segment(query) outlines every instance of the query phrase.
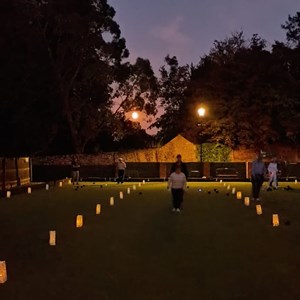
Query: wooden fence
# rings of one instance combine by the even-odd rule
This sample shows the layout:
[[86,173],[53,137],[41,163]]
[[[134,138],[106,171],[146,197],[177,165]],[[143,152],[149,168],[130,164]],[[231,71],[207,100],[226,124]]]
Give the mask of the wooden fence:
[[0,158],[1,163],[0,166],[0,171],[1,189],[2,191],[15,187],[24,185],[30,183],[30,159],[27,157],[21,157],[17,158]]

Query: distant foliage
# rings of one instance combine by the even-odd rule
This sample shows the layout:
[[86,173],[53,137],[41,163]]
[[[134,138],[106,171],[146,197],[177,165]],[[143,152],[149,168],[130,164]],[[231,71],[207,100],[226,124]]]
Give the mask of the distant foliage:
[[[221,144],[213,143],[206,143],[202,144],[202,161],[207,162],[225,162],[230,161],[230,158],[231,148]],[[198,158],[200,162],[200,144],[197,148],[197,151],[199,154]]]
[[[190,125],[185,128],[186,134],[193,136],[197,139],[197,135],[201,134],[201,140],[215,142],[232,147],[243,145],[259,150],[264,148],[264,146],[276,142],[285,142],[299,143],[299,129],[296,125],[300,122],[299,114],[300,110],[299,75],[295,71],[299,65],[299,54],[296,49],[292,49],[278,43],[273,48],[272,53],[266,49],[266,42],[255,34],[248,42],[242,33],[236,33],[220,42],[216,41],[209,55],[204,56],[197,66],[193,68],[188,92],[189,96],[185,102],[186,110],[191,112],[186,116],[190,116]],[[207,115],[202,121],[201,131],[194,129],[198,119],[192,112],[199,102],[205,104],[209,110]]]

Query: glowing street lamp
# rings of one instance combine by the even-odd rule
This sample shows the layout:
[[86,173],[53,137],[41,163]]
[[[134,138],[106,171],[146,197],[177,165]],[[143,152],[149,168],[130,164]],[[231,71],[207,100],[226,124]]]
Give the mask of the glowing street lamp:
[[205,112],[206,112],[205,108],[201,107],[200,107],[197,112],[198,112],[199,117],[204,117],[205,116]]
[[[200,118],[204,118],[205,116],[206,111],[205,108],[201,107],[197,110],[198,115]],[[203,160],[203,147],[201,137],[200,139],[200,162],[204,161]],[[201,123],[201,122],[197,124],[200,128],[202,124]]]

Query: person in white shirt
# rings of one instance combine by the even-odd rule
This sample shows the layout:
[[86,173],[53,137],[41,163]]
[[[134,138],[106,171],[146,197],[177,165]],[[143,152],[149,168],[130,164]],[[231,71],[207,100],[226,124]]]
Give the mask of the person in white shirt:
[[122,159],[124,158],[119,158],[117,163],[116,163],[117,179],[117,183],[119,184],[124,182],[124,173],[125,175],[126,164],[124,160]]
[[272,188],[272,184],[274,181],[274,186],[277,190],[278,186],[278,182],[277,177],[278,170],[276,158],[273,158],[269,164],[268,166],[269,180],[269,188]]
[[177,166],[174,172],[171,173],[169,178],[168,180],[168,184],[167,188],[169,189],[171,188],[173,207],[173,211],[180,212],[182,207],[183,198],[184,190],[186,187],[186,182],[187,182],[185,174],[182,172],[180,166]]

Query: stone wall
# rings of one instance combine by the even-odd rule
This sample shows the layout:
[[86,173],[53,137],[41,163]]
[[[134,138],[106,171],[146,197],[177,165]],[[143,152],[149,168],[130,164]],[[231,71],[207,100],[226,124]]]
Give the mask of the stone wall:
[[[115,161],[116,153],[112,152],[104,152],[106,153],[101,153],[93,155],[88,155],[84,154],[80,155],[76,155],[81,165],[88,165],[86,166],[93,165],[112,165]],[[33,157],[32,160],[33,165],[58,165],[62,166],[71,165],[73,155],[58,155],[54,156]]]
[[[276,156],[279,161],[292,162],[299,162],[300,160],[300,150],[295,147],[283,145],[276,145],[276,144],[266,148],[265,151],[271,156]],[[231,163],[232,162],[242,162],[253,161],[256,157],[257,154],[255,150],[242,147],[241,148],[232,150],[230,156]]]
[[253,161],[256,157],[256,151],[252,149],[242,148],[238,149],[231,150],[230,157],[230,161],[235,162],[242,162]]
[[[197,149],[197,145],[193,144],[182,136],[178,135],[173,139],[162,147],[158,148],[143,149],[134,151],[116,152],[105,152],[92,155],[76,155],[81,165],[92,166],[100,166],[113,165],[120,156],[127,162],[143,163],[147,162],[158,163],[166,163],[175,162],[177,154],[181,154],[184,162],[199,162],[199,154]],[[269,153],[273,153],[280,161],[295,162],[299,162],[299,150],[291,147],[275,145],[271,148],[267,149]],[[33,165],[71,165],[72,155],[63,155],[61,156],[37,157],[33,158]],[[241,148],[232,150],[230,154],[230,162],[247,162],[252,161],[256,158],[256,153],[253,149]]]
[[158,162],[158,156],[159,148],[155,148],[151,149],[144,149],[133,151],[127,152],[123,152],[115,153],[115,159],[118,159],[118,157],[122,157],[126,162]]
[[[106,152],[93,155],[76,155],[81,165],[112,165],[120,156],[127,162],[174,162],[176,159],[176,155],[180,153],[184,161],[189,162],[197,162],[197,146],[190,142],[180,135],[179,135],[162,147],[158,148],[143,149],[134,151],[118,152]],[[59,156],[33,157],[33,165],[70,165],[72,160],[72,155],[61,155]]]

